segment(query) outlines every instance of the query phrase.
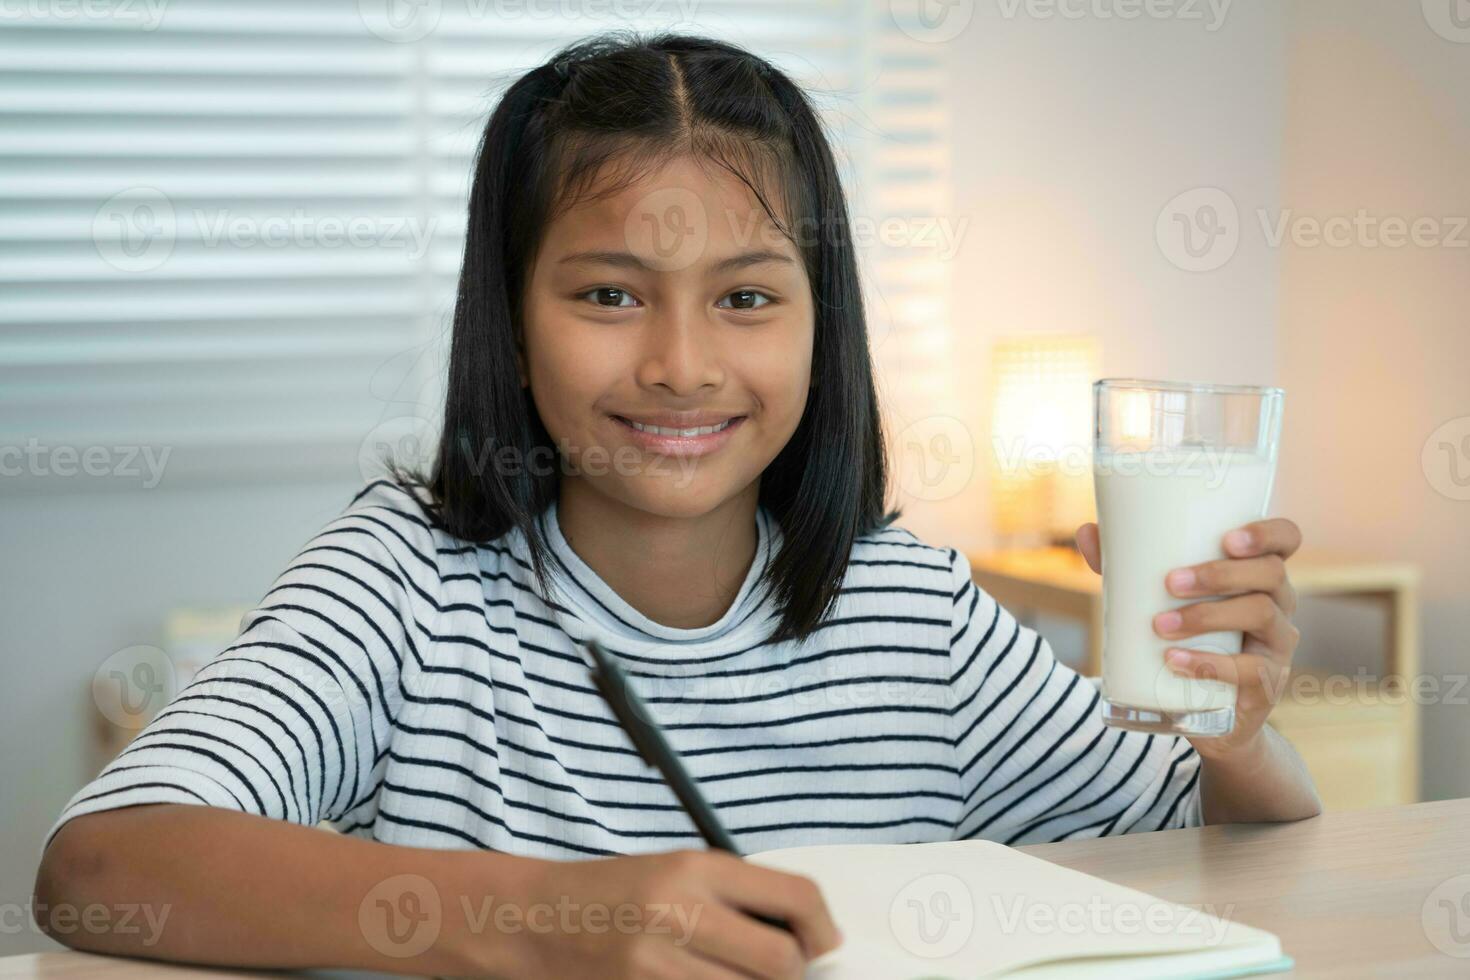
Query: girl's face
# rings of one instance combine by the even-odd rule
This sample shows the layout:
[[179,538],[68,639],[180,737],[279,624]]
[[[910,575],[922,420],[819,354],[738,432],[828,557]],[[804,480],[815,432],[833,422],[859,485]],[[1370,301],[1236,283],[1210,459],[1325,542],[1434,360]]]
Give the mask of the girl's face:
[[[600,200],[586,201],[556,217],[547,230],[528,278],[520,371],[548,433],[579,479],[621,503],[663,516],[700,516],[755,485],[761,473],[790,439],[803,415],[811,378],[814,325],[811,287],[796,246],[781,235],[750,190],[735,176],[683,157],[661,171]],[[725,426],[720,432],[693,434],[639,430],[633,423],[679,430]]]

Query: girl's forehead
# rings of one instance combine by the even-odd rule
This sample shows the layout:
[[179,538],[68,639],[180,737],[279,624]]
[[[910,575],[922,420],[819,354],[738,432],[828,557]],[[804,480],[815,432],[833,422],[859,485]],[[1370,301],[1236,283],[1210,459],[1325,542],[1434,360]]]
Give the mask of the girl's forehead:
[[[704,224],[710,237],[758,233],[777,227],[756,194],[742,178],[717,165],[681,157],[632,179],[626,176],[604,178],[590,183],[586,190],[558,209],[552,223],[568,233],[583,234],[598,229],[615,231],[642,222],[662,223],[672,227]],[[780,196],[772,185],[760,188],[772,208],[782,208]]]

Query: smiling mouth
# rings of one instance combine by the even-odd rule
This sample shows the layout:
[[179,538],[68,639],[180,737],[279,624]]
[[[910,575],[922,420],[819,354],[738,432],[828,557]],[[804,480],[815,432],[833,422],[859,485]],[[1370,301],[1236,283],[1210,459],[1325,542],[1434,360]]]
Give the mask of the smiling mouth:
[[723,431],[745,418],[745,416],[736,416],[714,425],[680,428],[659,426],[636,422],[614,414],[614,419],[623,424],[638,431],[653,435],[681,438],[690,438],[708,435]]

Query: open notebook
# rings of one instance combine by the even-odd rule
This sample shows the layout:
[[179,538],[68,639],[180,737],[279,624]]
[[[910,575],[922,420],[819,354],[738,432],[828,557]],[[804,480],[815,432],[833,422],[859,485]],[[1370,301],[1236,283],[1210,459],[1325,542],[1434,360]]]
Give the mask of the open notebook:
[[900,845],[825,845],[780,849],[749,855],[751,862],[813,878],[820,887],[844,939],[843,946],[809,963],[808,980],[849,980],[887,978],[1088,978],[1128,980],[1224,978],[1289,969],[1292,965],[1273,934],[1231,920],[1229,906],[1211,909],[1180,905],[1024,854],[1002,844],[985,841],[958,841]]

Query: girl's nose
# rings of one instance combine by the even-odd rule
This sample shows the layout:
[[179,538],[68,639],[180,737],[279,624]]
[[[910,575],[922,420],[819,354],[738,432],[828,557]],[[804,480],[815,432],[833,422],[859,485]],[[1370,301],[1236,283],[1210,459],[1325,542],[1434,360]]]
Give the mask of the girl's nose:
[[645,387],[663,387],[677,395],[693,394],[705,386],[718,388],[723,382],[723,369],[710,324],[696,306],[670,305],[657,315],[645,319],[646,328],[638,371],[638,382]]

